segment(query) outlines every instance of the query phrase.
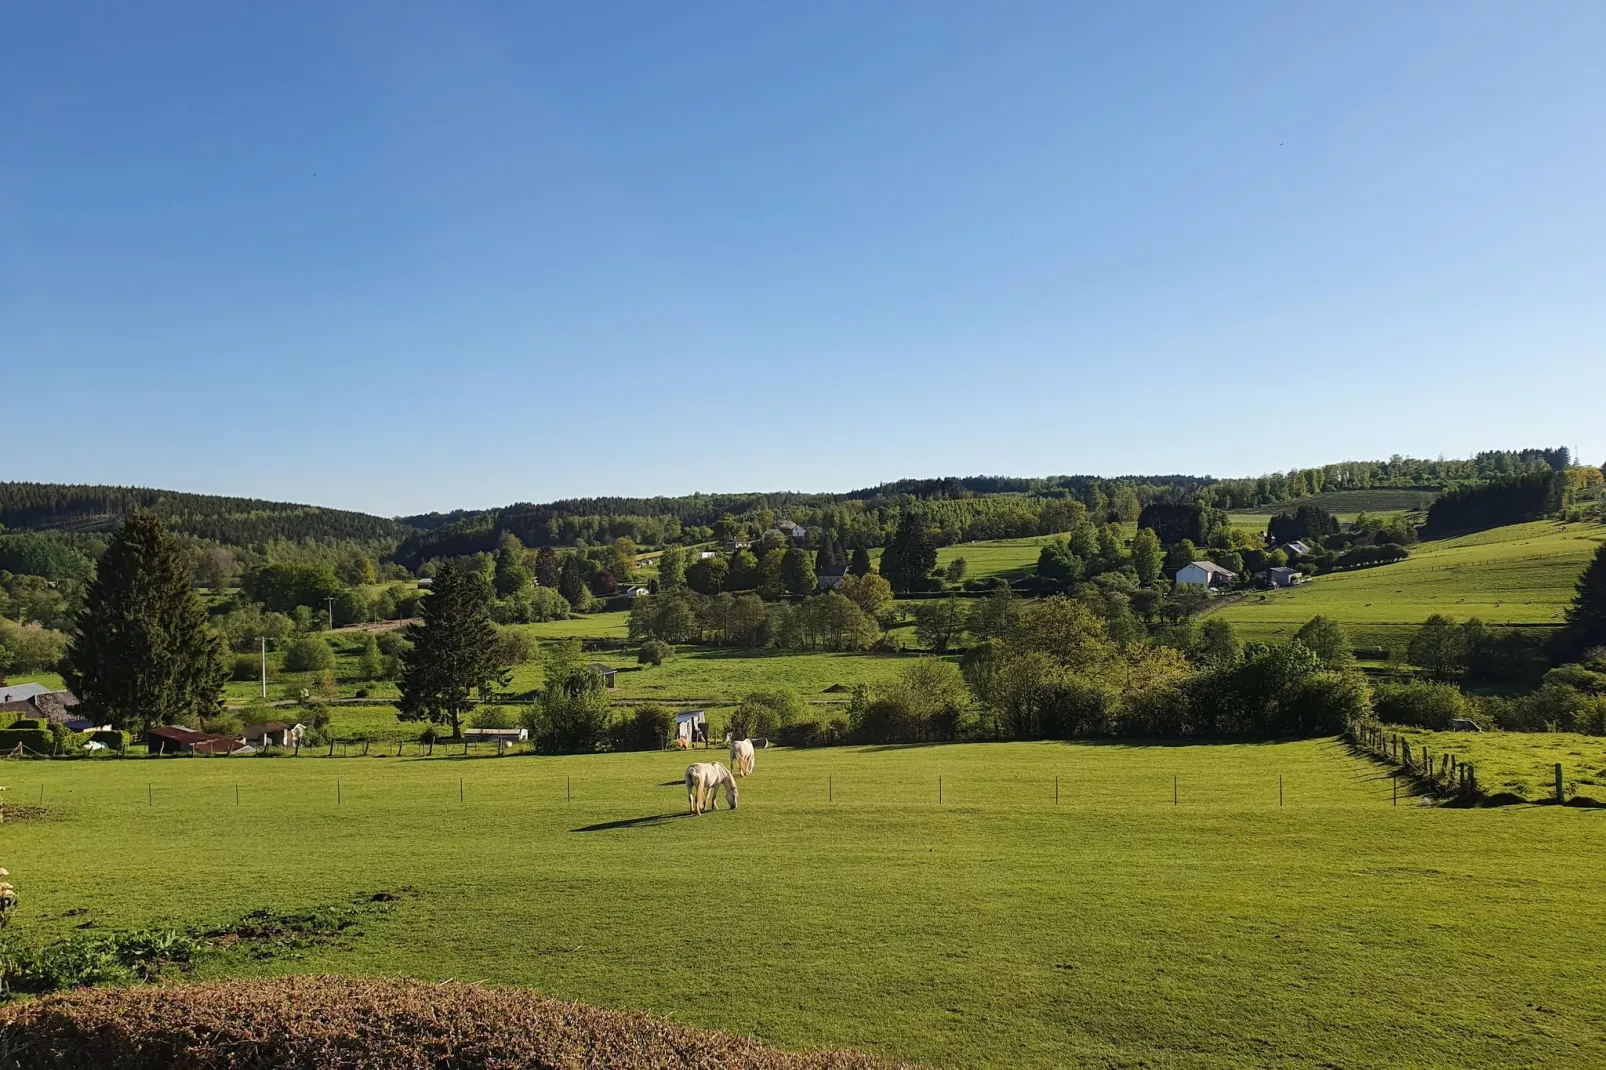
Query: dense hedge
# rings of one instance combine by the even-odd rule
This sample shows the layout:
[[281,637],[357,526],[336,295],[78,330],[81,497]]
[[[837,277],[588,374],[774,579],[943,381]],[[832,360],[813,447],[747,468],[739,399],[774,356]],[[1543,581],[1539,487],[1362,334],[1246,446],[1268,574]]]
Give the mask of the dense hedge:
[[8,752],[16,748],[19,743],[29,751],[39,754],[51,754],[54,749],[54,737],[50,731],[40,728],[19,728],[15,726],[0,730],[0,751]]
[[491,989],[472,984],[314,977],[289,978],[182,986],[82,989],[0,1009],[0,1065],[21,1070],[91,1066],[109,1070],[327,1070],[492,1070],[598,1070],[602,1068],[774,1070],[868,1070],[896,1065],[851,1052],[786,1053],[732,1034],[694,1030],[662,1019],[546,999],[523,991]]

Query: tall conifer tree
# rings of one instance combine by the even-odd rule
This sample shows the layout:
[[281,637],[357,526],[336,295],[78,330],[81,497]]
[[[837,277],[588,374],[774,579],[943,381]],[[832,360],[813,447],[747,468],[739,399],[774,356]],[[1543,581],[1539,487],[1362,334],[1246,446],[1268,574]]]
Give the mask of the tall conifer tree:
[[123,730],[138,731],[152,724],[184,724],[198,729],[201,719],[219,711],[227,671],[222,640],[209,626],[206,612],[193,590],[193,562],[155,514],[137,511],[125,522],[103,556],[76,622],[77,631],[66,656],[66,676],[89,716]]
[[497,688],[505,686],[511,675],[498,658],[496,629],[488,611],[491,594],[482,575],[461,570],[449,560],[438,572],[430,594],[420,602],[421,623],[408,628],[414,646],[403,652],[398,717],[403,720],[425,720],[438,724],[450,724],[453,738],[461,737],[461,720],[476,704],[476,699],[486,701]]
[[1593,560],[1578,580],[1574,601],[1567,613],[1568,631],[1574,647],[1581,652],[1597,647],[1606,647],[1606,542],[1597,547]]

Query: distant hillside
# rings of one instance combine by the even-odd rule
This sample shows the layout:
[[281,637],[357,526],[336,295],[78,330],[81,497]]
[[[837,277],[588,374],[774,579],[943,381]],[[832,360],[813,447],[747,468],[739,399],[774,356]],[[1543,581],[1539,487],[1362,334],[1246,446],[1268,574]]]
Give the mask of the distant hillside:
[[358,512],[289,503],[185,493],[146,488],[30,483],[0,483],[0,525],[11,531],[88,533],[109,531],[137,508],[161,513],[173,530],[220,544],[260,550],[273,540],[303,541],[309,539],[393,546],[417,530],[399,521]]
[[[1334,491],[1318,495],[1284,501],[1275,506],[1275,512],[1292,512],[1301,505],[1314,504],[1335,515],[1347,516],[1364,512],[1373,514],[1407,512],[1420,512],[1426,510],[1441,493],[1441,489],[1434,487],[1413,487]],[[1272,508],[1263,505],[1234,511],[1235,515],[1264,515]]]

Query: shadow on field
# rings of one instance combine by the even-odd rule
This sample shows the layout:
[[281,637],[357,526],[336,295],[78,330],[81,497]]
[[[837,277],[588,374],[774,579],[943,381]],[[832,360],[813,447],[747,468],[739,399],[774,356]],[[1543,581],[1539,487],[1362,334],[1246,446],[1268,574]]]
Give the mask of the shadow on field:
[[688,812],[675,812],[666,814],[661,814],[603,822],[572,829],[571,833],[582,833],[642,827],[653,826],[673,820],[690,816]]

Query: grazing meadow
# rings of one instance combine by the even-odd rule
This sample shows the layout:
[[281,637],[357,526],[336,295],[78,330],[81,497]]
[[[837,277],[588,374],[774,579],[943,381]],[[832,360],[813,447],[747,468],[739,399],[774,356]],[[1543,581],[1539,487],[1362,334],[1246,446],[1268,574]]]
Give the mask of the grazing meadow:
[[1427,617],[1438,612],[1460,622],[1476,616],[1489,625],[1552,629],[1561,625],[1578,577],[1606,534],[1602,525],[1545,521],[1499,528],[1471,535],[1414,545],[1409,559],[1393,564],[1325,575],[1292,589],[1252,593],[1224,601],[1214,612],[1232,623],[1244,639],[1285,642],[1312,616],[1323,615],[1341,622],[1356,647],[1389,647],[1401,658],[1411,635]]
[[1237,745],[999,744],[763,751],[735,810],[685,818],[684,755],[660,752],[557,758],[209,758],[8,763],[6,802],[44,809],[0,826],[0,851],[25,897],[10,938],[33,941],[143,927],[226,927],[260,906],[288,912],[389,898],[346,934],[278,956],[202,958],[198,976],[327,972],[486,981],[748,1033],[784,1047],[843,1046],[951,1067],[1582,1066],[1606,1063],[1606,987],[1599,984],[1603,812],[1549,806],[1457,811],[1392,801],[1387,773],[1333,740]]
[[1388,725],[1386,731],[1409,742],[1417,754],[1424,745],[1435,759],[1450,753],[1474,766],[1482,789],[1489,793],[1510,793],[1536,802],[1554,799],[1554,766],[1561,764],[1566,798],[1586,797],[1606,803],[1606,738],[1568,732],[1486,732],[1438,731]]

